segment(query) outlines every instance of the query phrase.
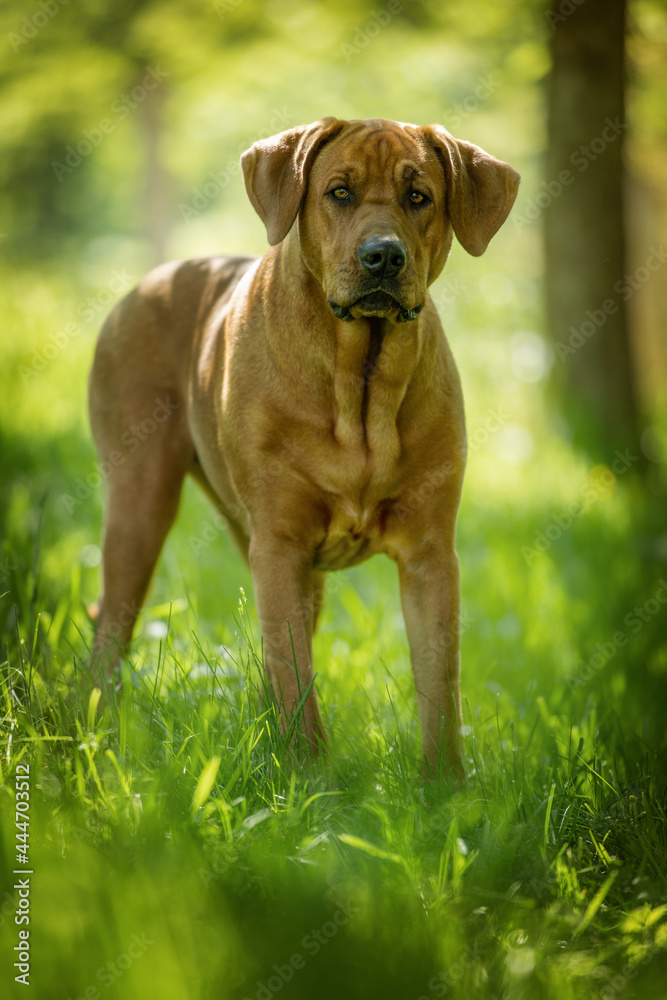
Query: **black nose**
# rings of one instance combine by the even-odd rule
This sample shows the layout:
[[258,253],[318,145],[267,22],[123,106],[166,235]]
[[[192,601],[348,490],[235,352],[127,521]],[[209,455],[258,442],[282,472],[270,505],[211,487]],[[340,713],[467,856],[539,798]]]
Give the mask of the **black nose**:
[[359,258],[367,271],[378,277],[393,277],[404,268],[407,261],[407,252],[402,243],[390,237],[377,236],[370,238],[360,245],[358,249]]

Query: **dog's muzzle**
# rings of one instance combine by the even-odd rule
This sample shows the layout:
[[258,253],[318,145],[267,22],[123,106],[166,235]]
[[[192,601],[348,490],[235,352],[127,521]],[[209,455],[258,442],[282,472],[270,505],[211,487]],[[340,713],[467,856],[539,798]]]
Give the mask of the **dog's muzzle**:
[[387,315],[395,311],[397,312],[396,322],[402,323],[414,320],[423,308],[423,303],[410,309],[404,307],[389,293],[381,289],[376,289],[361,296],[348,305],[342,305],[333,301],[328,302],[335,316],[340,319],[348,322],[354,319],[350,309],[359,306],[368,311],[369,316],[380,313]]

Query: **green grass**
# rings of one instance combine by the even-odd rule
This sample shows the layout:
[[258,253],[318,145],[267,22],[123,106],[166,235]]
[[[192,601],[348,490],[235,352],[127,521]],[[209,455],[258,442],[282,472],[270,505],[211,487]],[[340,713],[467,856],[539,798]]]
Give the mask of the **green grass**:
[[[470,431],[483,427],[489,408],[505,407],[507,419],[471,452],[459,530],[463,596],[463,679],[469,783],[461,790],[421,783],[415,699],[393,565],[381,558],[332,578],[316,644],[317,686],[332,741],[329,767],[295,765],[262,698],[261,647],[249,573],[194,486],[187,488],[124,670],[123,697],[98,716],[76,687],[93,633],[85,608],[97,595],[102,489],[94,488],[75,507],[65,501],[96,468],[85,417],[85,380],[96,323],[89,324],[26,384],[17,373],[69,319],[85,294],[60,278],[8,273],[2,311],[9,330],[0,382],[0,442],[3,469],[0,627],[1,643],[0,933],[3,995],[23,995],[7,959],[16,943],[14,790],[17,764],[30,764],[31,978],[32,996],[176,1000],[340,997],[425,998],[657,998],[667,996],[667,938],[664,689],[667,666],[667,606],[656,599],[665,571],[665,537],[659,514],[630,474],[608,482],[552,432],[538,386],[506,379],[507,345],[515,327],[535,328],[529,305],[484,306],[474,287],[454,303],[448,328],[463,375]],[[546,552],[528,559],[522,553],[584,489],[594,483],[596,497]],[[534,456],[517,465],[510,446],[530,432]],[[598,642],[613,654],[596,670]]]

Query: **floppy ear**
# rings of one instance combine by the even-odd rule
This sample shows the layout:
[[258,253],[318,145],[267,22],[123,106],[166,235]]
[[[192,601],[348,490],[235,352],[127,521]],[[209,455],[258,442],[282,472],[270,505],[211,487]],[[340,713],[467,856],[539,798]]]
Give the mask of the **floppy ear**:
[[480,148],[470,143],[456,139],[440,125],[428,125],[421,130],[440,158],[444,166],[447,192],[447,208],[456,237],[467,252],[474,256],[483,254],[489,243],[506,219],[516,198],[520,176],[508,163],[495,159]]
[[247,193],[254,208],[266,226],[269,244],[275,245],[281,242],[289,232],[298,214],[306,188],[309,172],[314,158],[324,142],[336,135],[346,123],[329,116],[310,125],[294,128],[255,143],[240,157]]

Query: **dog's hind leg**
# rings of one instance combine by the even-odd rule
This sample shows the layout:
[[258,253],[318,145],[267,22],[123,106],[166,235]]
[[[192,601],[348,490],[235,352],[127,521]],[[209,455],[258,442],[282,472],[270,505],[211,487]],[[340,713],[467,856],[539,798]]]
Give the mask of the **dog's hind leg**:
[[141,413],[142,405],[129,412],[126,400],[119,400],[113,413],[91,398],[91,418],[102,469],[107,469],[105,514],[103,537],[103,592],[90,670],[96,680],[110,675],[129,640],[167,534],[177,514],[183,480],[192,460],[193,452],[183,410],[173,399],[173,411],[161,422],[144,415],[143,426],[151,429],[141,442],[138,437],[131,438],[131,447],[138,443],[136,450],[123,452],[118,448],[120,427],[142,426],[131,419]]

